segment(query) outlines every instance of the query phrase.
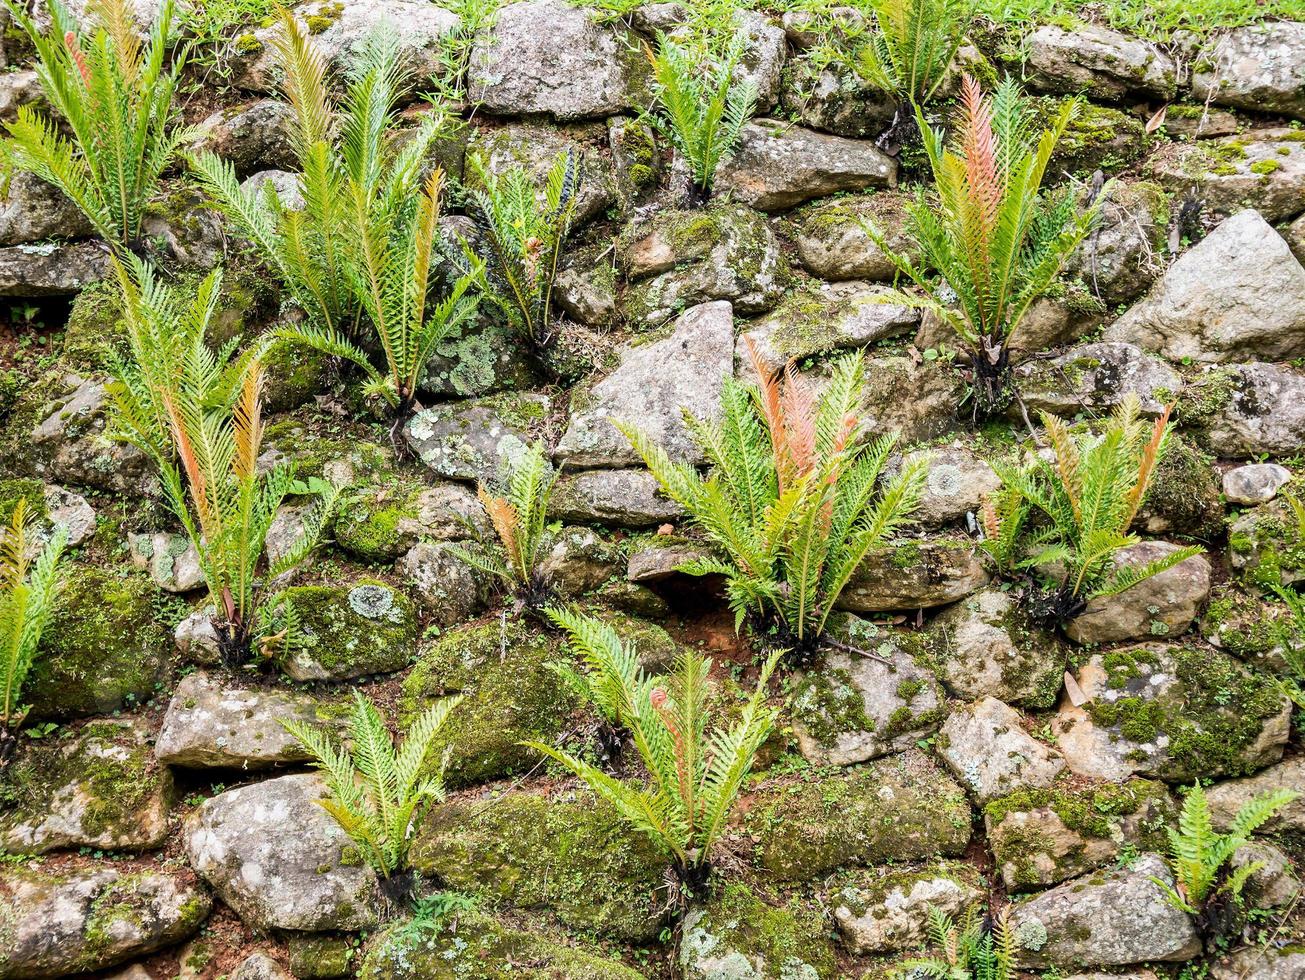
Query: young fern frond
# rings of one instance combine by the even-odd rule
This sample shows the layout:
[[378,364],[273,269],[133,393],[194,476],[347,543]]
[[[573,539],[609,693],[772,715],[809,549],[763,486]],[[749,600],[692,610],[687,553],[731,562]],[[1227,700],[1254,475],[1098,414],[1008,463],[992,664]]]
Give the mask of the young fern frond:
[[549,620],[566,634],[568,645],[586,667],[585,673],[581,675],[562,665],[553,665],[556,671],[575,686],[599,711],[610,724],[628,726],[636,708],[629,700],[632,692],[642,689],[645,679],[634,647],[622,642],[614,627],[609,623],[565,609],[549,608],[544,611]]
[[987,929],[971,909],[959,926],[950,915],[930,905],[928,932],[929,943],[937,950],[937,956],[909,959],[896,968],[894,976],[905,978],[914,975],[921,975],[939,980],[1014,980],[1018,971],[1015,936],[1004,910]]
[[31,173],[60,189],[84,214],[97,233],[118,250],[141,250],[144,212],[157,191],[161,175],[173,162],[180,146],[194,136],[194,129],[174,125],[178,114],[172,103],[186,59],[186,49],[176,51],[165,69],[165,55],[173,40],[174,0],[164,2],[142,46],[128,0],[99,0],[90,7],[93,20],[88,30],[82,30],[59,0],[49,0],[50,32],[43,34],[25,7],[14,0],[2,0],[13,22],[29,37],[36,50],[36,73],[46,100],[62,127],[30,106],[20,106],[15,120],[6,124],[5,155],[13,167]]
[[973,20],[974,6],[971,0],[870,0],[877,31],[868,34],[857,50],[857,70],[878,88],[914,105],[921,105],[932,97],[945,79],[947,71]]

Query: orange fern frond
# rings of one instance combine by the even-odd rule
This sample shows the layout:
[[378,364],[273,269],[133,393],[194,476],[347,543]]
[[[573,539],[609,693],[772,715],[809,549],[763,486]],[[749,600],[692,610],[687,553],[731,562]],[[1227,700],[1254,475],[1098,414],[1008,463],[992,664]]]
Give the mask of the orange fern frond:
[[1173,407],[1172,403],[1167,405],[1154,423],[1151,437],[1143,449],[1136,481],[1126,498],[1127,523],[1131,523],[1141,506],[1159,458],[1160,451],[1164,443],[1169,421]]
[[770,440],[778,478],[779,491],[781,495],[794,477],[793,462],[786,443],[785,413],[779,375],[768,366],[759,349],[751,337],[744,337],[751,364],[758,378],[759,402]]
[[520,554],[519,530],[520,518],[516,508],[505,498],[494,496],[483,485],[478,487],[478,498],[489,517],[511,564],[515,566],[519,564]]
[[801,379],[790,362],[786,367],[780,402],[783,419],[783,440],[795,475],[803,476],[811,472],[816,464],[816,429],[817,399],[812,388]]
[[983,97],[978,81],[966,74],[962,84],[962,101],[964,113],[961,135],[961,150],[965,165],[967,195],[979,225],[978,245],[985,251],[994,234],[1003,192],[1002,181],[998,169],[996,140],[993,129],[991,104]]
[[980,508],[980,517],[985,535],[989,540],[999,538],[1002,525],[1001,519],[990,494],[985,494],[982,498]]
[[209,497],[206,475],[198,460],[190,434],[170,393],[162,392],[163,403],[178,456],[185,474],[191,497],[201,529],[207,532],[212,526],[214,514]]
[[255,360],[249,367],[233,412],[233,423],[236,453],[233,466],[236,476],[241,479],[254,477],[263,431],[261,416],[262,395],[265,379],[262,361]]

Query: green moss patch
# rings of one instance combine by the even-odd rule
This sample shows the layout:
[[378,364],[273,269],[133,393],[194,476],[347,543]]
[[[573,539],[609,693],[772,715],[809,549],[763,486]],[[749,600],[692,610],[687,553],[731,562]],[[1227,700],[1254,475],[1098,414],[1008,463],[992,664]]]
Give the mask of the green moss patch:
[[364,580],[352,585],[291,587],[282,593],[293,604],[302,624],[298,642],[282,665],[288,674],[298,680],[345,679],[368,674],[394,672],[410,663],[416,649],[418,629],[414,604],[406,595],[380,582]]

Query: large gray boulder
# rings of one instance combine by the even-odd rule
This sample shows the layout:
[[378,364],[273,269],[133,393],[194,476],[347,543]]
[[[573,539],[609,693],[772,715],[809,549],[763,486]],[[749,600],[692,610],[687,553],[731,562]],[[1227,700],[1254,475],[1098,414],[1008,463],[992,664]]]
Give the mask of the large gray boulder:
[[1305,354],[1305,271],[1282,239],[1256,210],[1248,209],[1224,220],[1210,235],[1179,258],[1148,295],[1106,330],[1105,340],[1132,343],[1176,361],[1226,362],[1249,358],[1290,359]]
[[1192,79],[1193,96],[1198,99],[1260,112],[1275,112],[1305,120],[1305,22],[1283,20],[1240,27],[1226,32],[1215,39],[1197,62]]
[[1027,72],[1031,86],[1043,91],[1065,94],[1085,93],[1096,99],[1117,102],[1133,96],[1170,100],[1176,92],[1176,70],[1174,62],[1158,45],[1122,34],[1100,25],[1084,24],[1069,30],[1051,24],[1038,28],[1026,41],[1028,56]]
[[[1079,644],[1095,644],[1182,634],[1189,628],[1209,596],[1211,585],[1211,566],[1208,559],[1198,554],[1115,595],[1098,597],[1090,600],[1085,610],[1065,625],[1065,635]],[[1180,550],[1178,545],[1162,541],[1144,541],[1119,551],[1115,556],[1114,567],[1139,568]]]
[[112,440],[107,435],[110,409],[106,385],[100,380],[68,375],[60,387],[66,389],[52,403],[57,406],[32,429],[29,443],[35,454],[38,475],[69,484],[120,493],[138,494],[149,491],[155,482],[145,454],[134,446]]
[[74,238],[92,235],[94,230],[81,211],[61,191],[32,174],[20,170],[10,178],[6,197],[0,203],[0,245],[8,246],[41,241],[51,238]]
[[548,115],[560,121],[604,117],[642,106],[647,64],[635,39],[614,24],[601,24],[591,10],[556,0],[527,0],[500,8],[494,27],[478,40],[472,52],[470,98],[485,111],[497,115]]
[[596,523],[620,527],[641,528],[675,521],[684,516],[684,511],[673,501],[662,494],[656,478],[646,469],[628,469],[612,470],[600,469],[565,474],[556,482],[549,504],[549,514],[558,519],[581,523]]
[[317,802],[328,795],[324,781],[316,775],[289,775],[226,791],[205,801],[186,821],[184,847],[191,866],[212,885],[216,892],[251,928],[308,931],[371,929],[377,922],[378,884],[375,874],[355,857],[346,861],[346,853],[354,853],[352,842],[335,820]]
[[884,476],[888,479],[894,478],[903,466],[922,461],[925,465],[925,486],[919,503],[911,518],[922,526],[936,527],[963,521],[967,513],[977,512],[984,497],[999,490],[1001,482],[992,468],[981,456],[957,442],[947,445],[891,456],[885,467]]
[[9,980],[78,974],[107,968],[184,940],[196,932],[208,914],[211,904],[207,889],[190,874],[112,866],[78,869],[49,869],[9,864],[0,874],[0,977]]
[[1195,382],[1186,403],[1197,411],[1201,437],[1211,450],[1221,456],[1250,457],[1263,454],[1292,455],[1305,448],[1305,373],[1298,368],[1257,362],[1210,370]]
[[[886,354],[867,358],[865,364],[866,383],[861,418],[866,431],[878,434],[896,433],[902,445],[933,440],[959,425],[957,410],[965,393],[965,384],[959,373],[941,359],[929,360],[904,354]],[[910,398],[902,398],[903,392],[910,392]]]
[[718,414],[724,378],[732,373],[734,336],[732,308],[729,302],[717,301],[687,309],[675,322],[672,332],[664,339],[627,348],[618,367],[588,391],[574,397],[580,403],[555,451],[556,459],[575,466],[619,466],[636,464],[641,460],[625,436],[613,426],[612,419],[638,428],[654,443],[665,449],[673,460],[700,463],[704,458],[683,422],[683,411],[703,419]]
[[1010,923],[1018,944],[1021,965],[1025,968],[1119,966],[1145,962],[1181,962],[1199,955],[1203,946],[1191,918],[1168,902],[1155,878],[1173,887],[1173,879],[1163,858],[1147,853],[1129,867],[1070,881],[1011,908]]
[[1039,789],[1050,786],[1066,764],[1058,752],[1024,732],[1021,713],[994,698],[986,698],[952,713],[941,729],[939,740],[941,758],[958,780],[968,788],[980,804],[1020,790]]
[[896,184],[897,162],[870,143],[819,133],[776,120],[759,119],[745,126],[737,151],[718,171],[715,188],[758,210],[769,212],[786,210],[808,200],[842,191],[860,191],[874,187],[890,187]]

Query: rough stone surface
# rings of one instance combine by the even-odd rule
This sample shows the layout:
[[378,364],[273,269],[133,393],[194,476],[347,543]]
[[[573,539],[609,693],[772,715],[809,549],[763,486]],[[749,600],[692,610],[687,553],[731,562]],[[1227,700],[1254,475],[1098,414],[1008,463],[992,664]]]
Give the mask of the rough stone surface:
[[153,484],[145,455],[135,447],[111,441],[106,434],[108,419],[108,394],[103,382],[71,375],[63,379],[68,391],[55,400],[56,407],[34,427],[28,441],[37,458],[36,469],[39,474],[62,483],[118,492],[140,492]]
[[1211,968],[1211,976],[1216,980],[1291,980],[1305,974],[1305,950],[1295,949],[1263,949],[1256,947],[1242,949],[1215,962]]
[[1087,24],[1068,30],[1052,25],[1041,26],[1027,39],[1029,84],[1044,91],[1066,94],[1084,93],[1094,98],[1118,102],[1130,96],[1152,97],[1163,100],[1173,99],[1176,89],[1176,70],[1172,59],[1156,45],[1097,25]]
[[407,665],[415,652],[417,633],[416,616],[412,601],[406,594],[380,582],[363,581],[353,585],[329,586],[297,586],[284,590],[282,595],[294,604],[301,621],[299,640],[280,665],[288,676],[297,681],[342,680],[369,674],[397,671]]
[[223,681],[220,677],[199,671],[183,677],[175,689],[156,740],[155,755],[161,764],[181,767],[255,769],[288,762],[304,762],[310,755],[280,722],[285,719],[313,726],[334,726],[343,716],[338,706],[316,696],[275,689],[246,688]]
[[796,901],[778,905],[765,901],[750,886],[732,882],[717,890],[709,899],[688,911],[683,922],[683,939],[677,951],[678,973],[687,980],[723,980],[730,977],[745,977],[760,980],[783,980],[790,977],[831,977],[837,964],[827,928],[820,915]]
[[559,519],[574,522],[597,523],[619,527],[639,528],[657,525],[682,518],[685,514],[678,504],[661,494],[657,481],[649,471],[641,469],[589,470],[563,476],[556,482],[550,501],[549,514]]
[[1229,555],[1233,569],[1246,584],[1265,590],[1277,585],[1288,586],[1305,579],[1305,532],[1289,502],[1281,498],[1249,509],[1236,518],[1228,529]]
[[46,484],[43,495],[47,518],[53,526],[63,528],[66,535],[66,542],[69,547],[75,547],[84,543],[93,535],[96,527],[96,512],[83,496],[59,486]]
[[146,570],[153,582],[165,591],[173,593],[186,593],[194,590],[205,583],[197,549],[186,535],[167,532],[158,532],[151,534],[128,534],[128,543],[133,563],[138,567]]
[[293,148],[294,120],[293,110],[284,101],[269,98],[255,101],[246,105],[217,110],[198,124],[199,132],[191,145],[190,150],[206,150],[217,154],[232,165],[241,179],[263,170],[295,170],[299,162]]
[[[1065,625],[1065,635],[1079,644],[1095,644],[1162,636],[1178,636],[1188,629],[1209,597],[1211,584],[1211,566],[1208,559],[1198,554],[1116,595],[1098,597],[1089,601],[1086,610]],[[1117,552],[1114,567],[1140,567],[1178,551],[1180,546],[1162,541],[1144,541]]]
[[1255,208],[1269,223],[1289,219],[1305,210],[1305,144],[1300,142],[1298,129],[1255,129],[1240,134],[1234,126],[1236,135],[1221,139],[1162,144],[1143,164],[1143,174],[1177,196],[1194,189],[1202,201],[1204,211],[1215,214],[1231,214],[1246,208]]
[[680,537],[660,536],[648,542],[645,546],[631,552],[627,566],[627,581],[631,583],[648,583],[662,581],[678,574],[678,567],[694,560],[709,557],[713,553],[701,544]]
[[618,549],[592,529],[585,527],[563,527],[554,534],[548,544],[548,550],[540,564],[540,572],[560,594],[567,596],[577,596],[591,591],[618,576],[624,559]]
[[[897,433],[902,444],[931,440],[955,428],[958,424],[957,406],[964,394],[964,382],[953,368],[936,360],[922,360],[903,355],[868,356],[865,362],[866,384],[862,420],[866,430],[880,434]],[[902,391],[910,391],[911,398],[902,398]]]
[[935,527],[962,521],[967,513],[977,512],[984,496],[1000,489],[1000,480],[989,464],[977,454],[956,442],[951,445],[915,451],[891,458],[883,471],[886,479],[894,478],[903,466],[922,460],[926,463],[925,488],[919,504],[911,518],[921,525]]
[[185,824],[185,852],[192,867],[213,886],[218,895],[252,927],[261,930],[276,928],[304,931],[369,929],[376,924],[377,880],[373,872],[360,862],[345,863],[345,853],[354,849],[351,840],[317,801],[328,795],[324,782],[316,775],[288,775],[227,791],[205,801]]
[[542,394],[515,393],[441,404],[418,412],[404,427],[404,437],[426,466],[437,475],[448,479],[490,481],[503,478],[528,450],[531,430],[549,413],[549,399]]
[[1163,188],[1152,182],[1120,183],[1108,185],[1099,214],[1098,223],[1067,261],[1065,269],[1079,277],[1091,297],[1098,297],[1104,304],[1115,304],[1130,300],[1146,291],[1164,269],[1164,226],[1169,218]]
[[94,234],[91,225],[78,208],[58,189],[33,175],[22,171],[14,174],[9,183],[7,196],[0,203],[0,245],[9,246],[41,241],[51,238],[77,238]]
[[437,624],[452,625],[467,620],[482,606],[482,590],[472,567],[446,544],[421,542],[412,547],[398,563],[397,569],[411,585],[415,599]]
[[1290,706],[1272,682],[1248,670],[1228,655],[1210,649],[1149,644],[1092,656],[1077,673],[1077,683],[1088,700],[1080,708],[1065,700],[1052,724],[1059,749],[1071,769],[1081,775],[1116,781],[1133,774],[1152,776],[1171,783],[1189,782],[1195,778],[1245,774],[1280,760],[1289,730]]
[[1291,455],[1305,449],[1305,373],[1297,368],[1254,362],[1207,373],[1194,386],[1192,404],[1199,410],[1205,405],[1209,409],[1202,421],[1202,437],[1210,449],[1221,456],[1244,457],[1262,454]]
[[822,64],[823,59],[805,57],[790,61],[785,77],[786,84],[782,94],[782,106],[802,125],[843,137],[874,140],[891,123],[898,106],[897,100],[854,71],[836,62]]
[[476,43],[471,56],[471,99],[488,113],[510,115],[548,114],[559,120],[601,118],[640,106],[646,66],[635,43],[616,26],[599,24],[591,11],[554,0],[530,0],[500,9],[494,29]]
[[1242,806],[1261,795],[1284,788],[1296,791],[1302,795],[1281,809],[1260,828],[1262,833],[1305,834],[1305,757],[1297,756],[1267,768],[1252,776],[1220,782],[1209,788],[1206,795],[1213,823],[1219,830],[1226,830]]
[[867,224],[879,230],[894,250],[918,261],[912,241],[906,230],[908,217],[905,207],[913,198],[904,192],[881,191],[872,194],[846,196],[827,202],[819,202],[795,212],[791,219],[794,244],[803,267],[813,275],[829,281],[853,280],[888,281],[896,275],[896,267],[865,231]]
[[88,241],[71,244],[42,243],[36,244],[22,244],[0,249],[0,297],[31,298],[65,296],[77,293],[90,284],[105,278],[111,273],[107,250],[101,242]]
[[869,652],[869,657],[839,650],[825,654],[816,664],[796,677],[791,705],[793,730],[803,756],[813,764],[846,766],[905,749],[936,728],[943,713],[938,683],[927,667],[919,665],[904,646],[894,641],[894,634],[853,616],[842,622],[832,622],[828,632],[842,644]]
[[769,212],[786,210],[808,200],[842,191],[861,191],[868,188],[894,186],[896,179],[896,162],[869,143],[819,133],[775,120],[752,121],[745,127],[737,151],[718,171],[715,187],[756,209]]
[[976,906],[983,896],[972,870],[960,865],[941,863],[916,870],[880,870],[839,889],[830,896],[836,926],[849,950],[860,955],[914,949],[925,943],[931,907],[955,918],[963,918],[966,911]]
[[0,875],[0,920],[7,924],[0,940],[0,977],[10,980],[33,977],[54,977],[103,969],[184,940],[198,930],[212,904],[205,888],[190,875],[146,870],[129,871],[108,867],[57,872],[10,865]]
[[1222,487],[1225,498],[1231,503],[1250,505],[1265,503],[1273,499],[1279,490],[1292,479],[1292,472],[1285,467],[1274,463],[1257,463],[1234,467],[1223,474]]
[[576,466],[619,466],[639,463],[640,458],[627,439],[612,423],[612,419],[637,427],[675,461],[702,462],[704,457],[691,438],[682,418],[685,410],[699,418],[714,417],[719,411],[723,378],[732,373],[733,335],[732,308],[728,302],[714,302],[690,308],[677,320],[670,335],[665,339],[628,348],[616,369],[581,396],[581,409],[573,412],[571,422],[554,452],[557,459]]
[[1163,859],[1155,854],[1145,854],[1128,868],[1065,883],[1012,908],[1010,923],[1021,946],[1021,963],[1031,968],[1101,966],[1120,966],[1149,961],[1181,962],[1197,956],[1203,947],[1190,917],[1164,900],[1163,893],[1152,877],[1172,885],[1173,880]]
[[931,608],[955,602],[987,585],[990,577],[973,547],[959,542],[937,539],[905,542],[870,554],[853,575],[837,602],[837,607],[854,612],[874,612]]
[[1167,403],[1183,390],[1183,381],[1175,370],[1131,343],[1092,343],[1075,347],[1050,360],[1025,362],[1014,370],[1028,409],[1060,415],[1075,415],[1081,412],[1110,410],[1131,395],[1137,397],[1140,410],[1149,415],[1159,415]]
[[1216,38],[1197,64],[1192,80],[1193,98],[1246,109],[1277,112],[1305,120],[1305,22],[1278,21],[1233,29]]
[[1256,210],[1248,209],[1229,218],[1174,263],[1151,292],[1106,331],[1105,340],[1132,343],[1173,360],[1229,361],[1252,357],[1287,359],[1305,354],[1305,271],[1284,242]]
[[1066,764],[1059,754],[1045,744],[1034,739],[1023,730],[1021,714],[995,698],[985,697],[980,701],[952,713],[942,727],[940,735],[940,755],[953,774],[970,789],[980,804],[1020,789],[1035,789],[1048,787]]

